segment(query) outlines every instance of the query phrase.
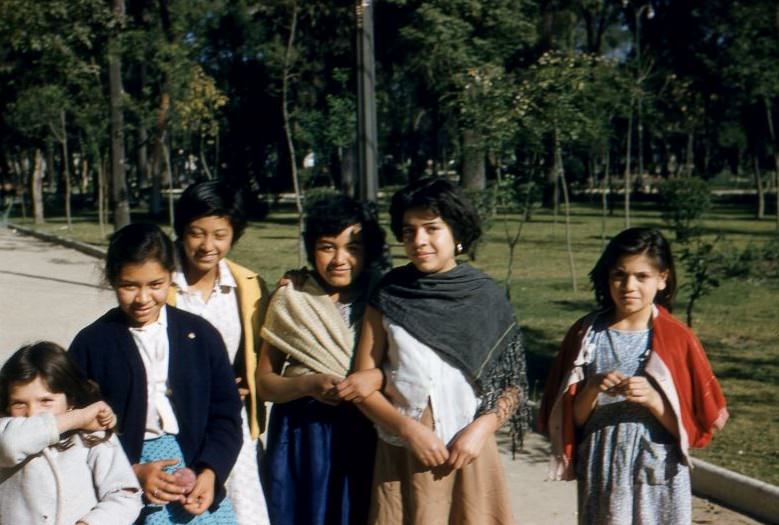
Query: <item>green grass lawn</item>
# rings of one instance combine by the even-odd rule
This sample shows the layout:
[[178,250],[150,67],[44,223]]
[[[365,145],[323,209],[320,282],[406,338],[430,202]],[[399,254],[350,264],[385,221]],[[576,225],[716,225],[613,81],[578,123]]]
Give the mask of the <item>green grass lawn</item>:
[[[779,485],[779,318],[779,280],[775,279],[730,279],[698,302],[695,312],[695,329],[706,349],[727,396],[731,418],[725,430],[717,435],[707,449],[694,452],[696,456],[729,469]],[[533,397],[539,396],[551,360],[566,329],[578,318],[592,309],[594,304],[587,277],[602,248],[600,211],[595,207],[576,205],[571,221],[578,291],[572,289],[562,215],[556,223],[550,213],[539,210],[525,227],[516,252],[510,293],[528,345],[529,376]],[[296,217],[290,212],[274,212],[264,222],[252,222],[231,255],[235,260],[259,272],[272,285],[286,269],[298,266]],[[705,224],[708,237],[721,234],[734,246],[765,242],[776,235],[773,219],[755,221],[747,211],[721,206],[708,215]],[[486,233],[474,264],[500,281],[505,279],[508,249],[505,241],[504,220],[514,229],[517,218],[513,216],[495,218]],[[76,219],[71,233],[63,229],[63,219],[51,219],[42,229],[97,244],[106,244],[92,216]],[[664,226],[655,210],[637,205],[631,222],[635,226]],[[606,220],[606,236],[614,235],[624,227],[624,220],[620,215]],[[677,315],[683,318],[686,296],[683,289],[677,297]],[[401,247],[395,242],[392,247],[396,265],[405,263]],[[683,272],[679,282],[685,283]]]

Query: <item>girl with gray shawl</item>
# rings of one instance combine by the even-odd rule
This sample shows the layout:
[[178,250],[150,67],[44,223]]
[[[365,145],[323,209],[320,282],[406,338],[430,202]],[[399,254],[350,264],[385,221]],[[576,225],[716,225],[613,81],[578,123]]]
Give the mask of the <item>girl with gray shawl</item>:
[[344,196],[332,196],[315,202],[306,209],[304,240],[312,271],[305,272],[300,282],[280,287],[272,297],[261,334],[263,338],[257,376],[258,390],[263,399],[274,402],[270,417],[265,461],[267,502],[271,521],[274,525],[364,524],[367,517],[376,434],[370,423],[351,403],[340,402],[338,388],[359,391],[369,384],[374,391],[382,384],[379,371],[368,372],[344,381],[352,366],[352,357],[368,294],[384,250],[384,233],[378,223],[374,209]]
[[366,311],[356,363],[357,370],[383,369],[386,384],[382,391],[371,393],[357,406],[377,423],[378,439],[369,524],[479,523],[484,525],[514,523],[494,434],[503,423],[510,420],[513,437],[520,439],[526,420],[525,357],[513,309],[502,290],[485,274],[467,264],[458,264],[455,256],[471,249],[481,233],[477,213],[459,189],[444,179],[421,179],[394,194],[390,210],[392,231],[403,244],[411,264],[390,271],[380,283]]

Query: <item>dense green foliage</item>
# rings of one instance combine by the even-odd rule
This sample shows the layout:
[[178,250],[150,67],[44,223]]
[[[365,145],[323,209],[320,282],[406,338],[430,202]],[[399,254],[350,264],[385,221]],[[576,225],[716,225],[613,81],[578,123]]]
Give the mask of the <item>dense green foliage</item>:
[[[426,172],[458,174],[466,187],[480,189],[504,173],[540,184],[546,205],[557,203],[560,173],[575,194],[585,188],[621,189],[628,174],[627,190],[649,191],[660,178],[683,176],[720,179],[722,185],[754,190],[751,200],[759,217],[773,213],[774,201],[764,204],[779,164],[779,141],[775,131],[779,93],[779,16],[774,2],[697,2],[594,0],[583,2],[535,2],[528,0],[385,0],[374,2],[376,74],[381,185],[397,184]],[[161,214],[161,190],[201,178],[226,177],[261,194],[291,189],[289,152],[283,130],[281,105],[283,73],[287,67],[290,126],[304,190],[318,186],[352,188],[355,175],[356,110],[355,1],[131,0],[2,0],[0,8],[0,181],[20,195],[28,190],[36,154],[45,159],[45,192],[63,195],[65,176],[73,183],[76,204],[94,205],[100,173],[107,169],[109,157],[109,57],[121,57],[122,68],[125,158],[131,200]],[[298,13],[292,36],[292,12]]]

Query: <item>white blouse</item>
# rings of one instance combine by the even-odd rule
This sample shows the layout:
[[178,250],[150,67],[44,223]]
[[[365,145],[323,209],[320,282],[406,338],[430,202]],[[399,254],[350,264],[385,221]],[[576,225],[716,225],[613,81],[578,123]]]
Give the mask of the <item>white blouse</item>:
[[[388,341],[386,361],[383,366],[387,381],[384,393],[399,412],[412,419],[419,420],[430,402],[436,435],[448,444],[460,430],[472,422],[480,404],[480,400],[471,384],[459,369],[446,361],[435,351],[415,338],[399,325],[395,324],[385,316],[383,322]],[[406,443],[399,437],[377,426],[379,437],[389,444],[403,447]]]
[[169,359],[169,341],[167,331],[167,308],[164,304],[160,311],[157,321],[146,326],[138,328],[130,327],[129,330],[138,349],[145,368],[147,381],[147,412],[144,439],[153,439],[167,433],[175,435],[179,433],[179,427],[172,404],[169,398],[168,379]]
[[189,289],[184,273],[178,270],[174,272],[173,279],[177,293],[176,307],[202,317],[211,323],[219,332],[225,344],[231,364],[233,363],[240,348],[242,329],[236,291],[237,284],[225,261],[221,260],[218,266],[218,273],[212,292],[205,302],[200,292]]

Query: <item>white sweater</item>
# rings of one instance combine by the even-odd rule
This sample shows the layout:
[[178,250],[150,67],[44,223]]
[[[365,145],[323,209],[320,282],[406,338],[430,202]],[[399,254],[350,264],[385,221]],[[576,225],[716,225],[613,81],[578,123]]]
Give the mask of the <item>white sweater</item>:
[[54,416],[46,412],[32,417],[0,418],[0,525],[23,524],[41,524],[72,525],[80,521],[90,525],[128,525],[134,522],[142,508],[140,487],[121,445],[114,434],[108,441],[87,448],[79,436],[74,436],[72,448],[62,451],[53,448],[60,440]]

